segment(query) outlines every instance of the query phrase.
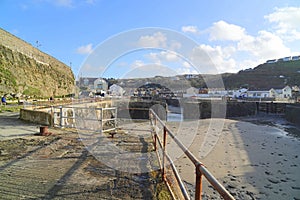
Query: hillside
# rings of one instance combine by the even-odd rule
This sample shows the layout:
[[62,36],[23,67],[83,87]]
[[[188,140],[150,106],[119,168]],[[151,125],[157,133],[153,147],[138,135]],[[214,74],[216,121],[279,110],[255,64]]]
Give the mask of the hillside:
[[0,30],[0,95],[12,93],[20,93],[27,96],[44,97],[67,95],[73,93],[74,77],[71,68],[49,55],[42,52],[28,43],[1,29]]
[[226,87],[232,89],[236,88],[245,87],[252,89],[259,89],[282,88],[286,85],[294,86],[295,85],[300,85],[300,59],[295,61],[291,61],[271,63],[269,64],[265,63],[258,66],[254,68],[241,71],[235,74],[223,74],[223,80]]
[[[292,86],[296,85],[300,86],[300,60],[292,61],[280,62],[269,64],[265,63],[258,66],[252,69],[243,70],[237,73],[225,73],[221,74],[224,83],[225,89],[235,89],[243,87],[253,90],[268,90],[272,88],[278,89],[283,87],[287,85]],[[186,78],[190,75],[179,75],[175,77],[164,77],[158,76],[150,78],[126,79],[118,80],[118,84],[126,88],[136,88],[141,86],[147,83],[158,83],[169,88],[173,90],[185,90],[190,87],[203,88],[207,88],[204,78],[210,80],[211,85],[219,79],[219,75],[202,74],[200,75],[193,75],[192,77]]]

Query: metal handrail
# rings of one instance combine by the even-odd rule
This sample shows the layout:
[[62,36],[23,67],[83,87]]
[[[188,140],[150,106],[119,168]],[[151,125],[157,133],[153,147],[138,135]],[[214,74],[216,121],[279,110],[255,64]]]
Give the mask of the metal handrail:
[[[165,170],[165,157],[169,158],[167,159],[171,159],[167,154],[166,147],[166,143],[167,135],[169,135],[191,161],[194,164],[196,173],[195,199],[196,200],[200,200],[202,199],[201,195],[202,191],[202,175],[206,178],[213,187],[213,188],[217,190],[220,195],[226,200],[234,200],[234,198],[224,187],[209,171],[203,164],[203,163],[198,160],[184,145],[172,132],[166,125],[157,115],[151,108],[149,111],[149,117],[151,124],[152,125],[156,126],[158,121],[163,127],[163,146],[155,130],[154,137],[154,141],[155,149],[156,151],[157,141],[163,150],[163,154],[162,175],[164,179],[166,175]],[[185,199],[189,199],[189,198],[182,182],[179,176],[175,171],[175,175],[180,186],[182,192]],[[170,162],[172,168],[176,167],[174,165],[173,167],[173,162]],[[153,122],[153,117],[155,121]]]

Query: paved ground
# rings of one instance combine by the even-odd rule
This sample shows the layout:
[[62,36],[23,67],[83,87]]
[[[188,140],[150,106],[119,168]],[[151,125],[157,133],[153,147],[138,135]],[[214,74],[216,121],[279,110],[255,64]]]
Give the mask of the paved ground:
[[[147,125],[138,125],[118,133],[113,140],[107,135],[98,136],[97,139],[110,140],[112,145],[117,145],[126,152],[141,153],[146,153],[148,159],[139,158],[130,162],[125,159],[120,159],[120,163],[123,171],[117,169],[107,164],[103,158],[121,157],[118,152],[101,151],[107,147],[107,143],[102,142],[94,142],[94,146],[87,147],[83,143],[84,138],[80,137],[76,131],[56,129],[49,129],[53,134],[46,137],[33,135],[39,131],[37,125],[24,122],[18,119],[18,115],[12,113],[0,114],[0,195],[1,199],[170,199],[169,193],[161,180],[160,173],[156,170],[158,165],[155,158],[146,152],[153,152],[153,148],[150,135],[146,134],[141,128],[145,129]],[[133,173],[128,171],[140,169],[140,172]]]
[[17,138],[32,135],[39,132],[39,128],[37,124],[33,124],[28,122],[25,122],[19,119],[19,113],[3,112],[5,113],[0,113],[0,140],[3,140]]

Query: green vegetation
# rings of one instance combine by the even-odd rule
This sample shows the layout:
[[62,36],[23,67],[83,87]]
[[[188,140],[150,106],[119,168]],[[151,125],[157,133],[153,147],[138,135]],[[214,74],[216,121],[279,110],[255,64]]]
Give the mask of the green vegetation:
[[29,96],[40,97],[41,95],[41,91],[39,89],[35,88],[29,86],[28,88],[23,91],[23,94]]
[[24,107],[21,105],[16,105],[18,104],[12,105],[8,104],[10,105],[0,105],[0,113],[3,112],[18,112]]
[[4,68],[2,63],[0,63],[0,78],[1,76],[0,84],[2,84],[11,85],[15,87],[17,85],[16,80],[16,78],[8,69]]
[[14,94],[19,93],[25,95],[48,98],[51,96],[61,96],[69,94],[73,92],[74,82],[74,76],[70,67],[47,54],[46,54],[35,48],[31,45],[9,33],[0,29],[0,94]]
[[[222,78],[226,89],[235,89],[243,87],[259,90],[275,88],[282,88],[287,85],[292,86],[296,85],[300,86],[300,60],[296,61],[292,61],[280,62],[269,64],[265,63],[258,66],[252,69],[243,70],[233,74],[227,73],[222,74]],[[193,78],[189,79],[191,86],[199,88],[206,87],[205,83],[203,78]],[[208,77],[210,75],[204,75]]]

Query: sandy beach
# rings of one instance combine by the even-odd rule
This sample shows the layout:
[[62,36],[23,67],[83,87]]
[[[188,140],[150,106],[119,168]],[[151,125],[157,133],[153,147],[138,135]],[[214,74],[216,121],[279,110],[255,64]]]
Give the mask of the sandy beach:
[[[224,125],[221,131],[213,128],[214,123],[221,119],[210,119],[200,120],[198,128],[191,128],[194,122],[168,122],[169,127],[181,138],[188,137],[187,141],[183,141],[189,149],[231,193],[237,199],[300,199],[300,175],[299,171],[300,163],[299,153],[300,147],[300,140],[290,135],[281,128],[276,127],[269,123],[263,123],[269,120],[274,121],[271,117],[263,117],[260,118],[254,117],[235,119],[227,119],[220,123]],[[178,170],[188,189],[192,196],[194,195],[195,171],[192,163],[187,159],[185,155],[179,155],[179,150],[174,149],[172,142],[169,141],[169,151],[176,164]],[[204,178],[203,189],[204,199],[221,199]],[[183,127],[180,131],[178,127]]]

